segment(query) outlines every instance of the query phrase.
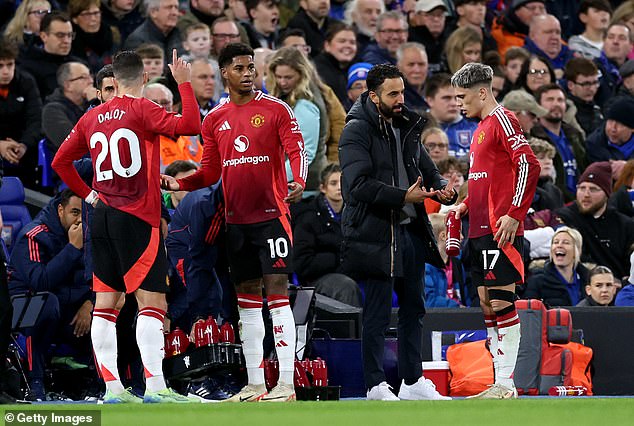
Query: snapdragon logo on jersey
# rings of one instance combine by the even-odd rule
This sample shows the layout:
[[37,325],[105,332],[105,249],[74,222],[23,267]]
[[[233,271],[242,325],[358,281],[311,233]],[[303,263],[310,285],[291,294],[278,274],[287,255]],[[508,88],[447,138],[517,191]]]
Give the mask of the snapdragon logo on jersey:
[[[481,172],[473,171],[468,174],[468,180],[472,180],[476,181],[480,179],[484,179],[488,178],[488,175],[486,171]],[[470,157],[470,169],[471,171],[473,166],[474,160],[474,154],[475,153],[471,152]]]
[[[243,155],[237,158],[227,159],[223,161],[223,167],[235,166],[234,167],[245,164],[251,164],[256,165],[265,162],[269,162],[270,160],[268,155],[250,156]],[[249,139],[244,135],[240,135],[234,139],[234,148],[238,153],[242,153],[246,152],[249,148],[250,144]]]

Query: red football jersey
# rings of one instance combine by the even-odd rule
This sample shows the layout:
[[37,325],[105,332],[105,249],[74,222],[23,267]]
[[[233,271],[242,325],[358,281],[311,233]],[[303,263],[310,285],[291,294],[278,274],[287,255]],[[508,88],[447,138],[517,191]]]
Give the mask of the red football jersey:
[[287,179],[285,169],[285,154],[289,157],[295,182],[304,186],[308,168],[303,138],[292,109],[283,101],[258,91],[254,99],[241,106],[227,100],[215,107],[205,118],[202,125],[203,151],[202,168],[194,174],[179,180],[181,190],[189,191],[212,184],[222,175],[227,223],[238,224],[260,223],[289,213],[288,205],[283,200],[288,194]]
[[155,228],[160,224],[161,202],[160,179],[160,143],[159,136],[163,134],[173,138],[183,134],[192,135],[200,132],[200,120],[197,105],[190,84],[186,83],[179,87],[183,100],[183,117],[167,112],[161,107],[148,99],[126,96],[113,98],[108,102],[89,111],[80,119],[59,149],[53,162],[53,167],[64,181],[78,196],[85,198],[92,191],[79,177],[72,164],[74,160],[80,158],[89,150],[94,168],[93,189],[99,193],[100,200],[112,207],[129,213],[147,222]]
[[497,232],[495,225],[500,216],[509,215],[520,222],[516,235],[523,236],[523,223],[534,196],[540,171],[540,166],[525,137],[516,116],[504,107],[498,106],[480,122],[473,135],[469,155],[470,165],[468,179],[468,197],[465,202],[469,208],[469,238],[475,238]]

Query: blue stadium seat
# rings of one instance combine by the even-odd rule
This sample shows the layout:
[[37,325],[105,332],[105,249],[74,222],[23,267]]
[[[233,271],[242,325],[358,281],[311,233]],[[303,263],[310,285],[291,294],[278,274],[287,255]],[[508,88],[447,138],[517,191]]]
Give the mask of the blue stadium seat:
[[46,143],[48,139],[44,138],[38,142],[38,166],[41,171],[41,187],[53,187],[55,186],[53,170],[51,166],[52,160],[52,155]]
[[2,185],[0,188],[0,210],[3,220],[3,224],[1,235],[10,253],[17,237],[22,227],[29,223],[31,219],[30,213],[25,205],[25,194],[23,185],[19,178],[15,177],[7,176],[2,179]]

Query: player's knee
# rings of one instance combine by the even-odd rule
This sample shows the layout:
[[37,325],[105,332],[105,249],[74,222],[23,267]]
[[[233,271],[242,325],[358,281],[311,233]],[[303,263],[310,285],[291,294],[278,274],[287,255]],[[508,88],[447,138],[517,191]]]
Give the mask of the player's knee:
[[484,313],[487,314],[491,313],[493,312],[493,308],[490,301],[481,299],[480,302],[480,306]]
[[499,315],[501,311],[505,310],[512,306],[514,302],[515,297],[515,293],[511,291],[505,290],[493,289],[489,289],[489,297],[491,306],[494,312]]
[[251,280],[242,282],[236,285],[237,294],[238,293],[256,295],[262,295],[262,281],[259,279],[255,280]]

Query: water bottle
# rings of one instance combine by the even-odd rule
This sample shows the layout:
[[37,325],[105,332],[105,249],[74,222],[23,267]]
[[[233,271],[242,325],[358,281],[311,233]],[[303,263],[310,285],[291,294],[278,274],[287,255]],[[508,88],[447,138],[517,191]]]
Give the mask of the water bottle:
[[265,383],[266,387],[270,390],[274,388],[277,384],[279,376],[279,369],[278,360],[264,359],[264,369]]
[[184,331],[177,327],[176,327],[172,333],[168,334],[168,338],[170,339],[171,351],[171,356],[177,355],[185,352],[189,344],[189,340],[187,336]]
[[296,388],[301,387],[310,387],[310,383],[305,369],[300,360],[294,360],[294,385]]
[[196,347],[206,346],[210,344],[210,335],[206,332],[207,326],[206,321],[201,319],[195,322],[193,326],[194,342]]
[[583,386],[552,386],[547,393],[551,396],[558,396],[562,397],[571,396],[582,396],[587,395],[587,388]]
[[225,343],[234,344],[235,342],[235,335],[233,327],[231,323],[230,322],[226,322],[221,326],[220,331],[220,341]]
[[316,358],[318,359],[312,361],[313,386],[318,387],[324,387],[328,386],[328,379],[326,362],[320,358]]
[[209,316],[205,322],[205,333],[207,334],[208,344],[212,344],[220,342],[220,331],[216,322],[213,316]]
[[460,251],[461,221],[455,217],[457,212],[451,211],[447,214],[446,223],[446,251],[447,255],[451,257],[459,255]]

